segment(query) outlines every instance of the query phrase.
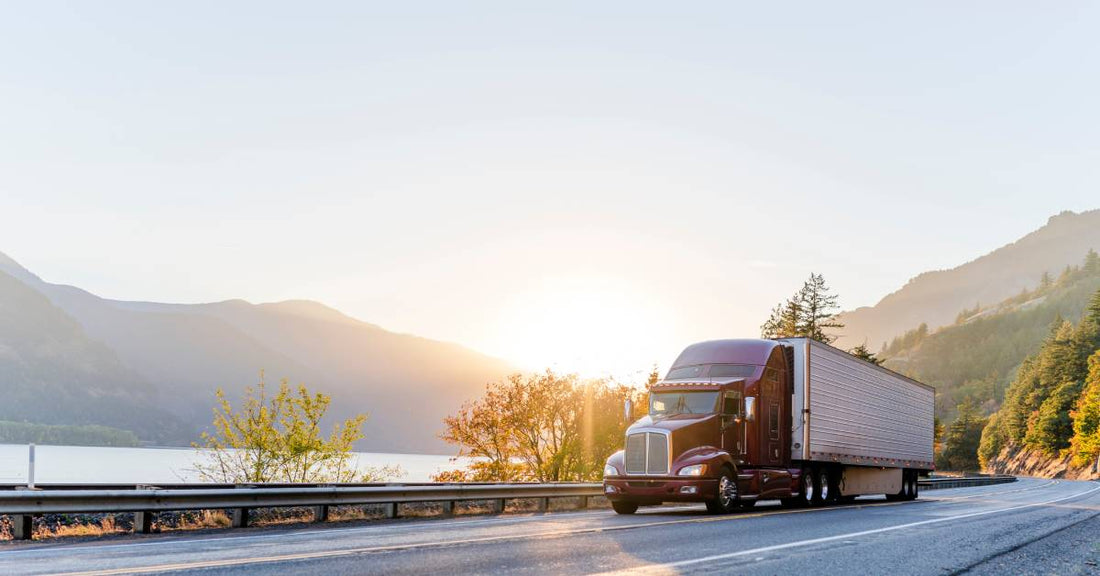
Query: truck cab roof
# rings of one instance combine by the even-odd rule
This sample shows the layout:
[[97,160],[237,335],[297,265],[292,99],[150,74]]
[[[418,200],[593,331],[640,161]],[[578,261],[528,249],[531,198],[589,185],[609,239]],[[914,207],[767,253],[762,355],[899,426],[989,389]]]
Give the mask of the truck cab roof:
[[782,344],[774,340],[758,339],[723,339],[700,342],[689,346],[681,353],[673,364],[672,369],[693,365],[712,364],[735,364],[762,365],[766,364],[773,350]]

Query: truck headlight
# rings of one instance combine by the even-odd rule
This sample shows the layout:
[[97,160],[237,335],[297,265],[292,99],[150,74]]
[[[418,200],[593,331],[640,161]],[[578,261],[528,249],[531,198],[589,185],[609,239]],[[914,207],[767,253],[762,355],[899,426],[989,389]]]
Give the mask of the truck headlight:
[[701,464],[697,465],[693,465],[684,467],[679,470],[678,475],[681,476],[701,476],[705,473],[707,468],[705,464]]
[[609,465],[605,465],[604,472],[603,471],[604,476],[618,476],[619,474],[618,470],[614,466],[607,464]]

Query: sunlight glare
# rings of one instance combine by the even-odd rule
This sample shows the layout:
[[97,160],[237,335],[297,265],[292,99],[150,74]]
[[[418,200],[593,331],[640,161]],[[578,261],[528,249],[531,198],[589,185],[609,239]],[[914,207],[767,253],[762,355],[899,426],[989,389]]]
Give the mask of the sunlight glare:
[[557,280],[539,290],[519,295],[503,305],[499,330],[501,355],[528,370],[540,370],[548,367],[565,372],[575,372],[585,377],[612,376],[634,381],[670,353],[665,340],[672,327],[666,307],[640,293],[608,281],[588,280]]

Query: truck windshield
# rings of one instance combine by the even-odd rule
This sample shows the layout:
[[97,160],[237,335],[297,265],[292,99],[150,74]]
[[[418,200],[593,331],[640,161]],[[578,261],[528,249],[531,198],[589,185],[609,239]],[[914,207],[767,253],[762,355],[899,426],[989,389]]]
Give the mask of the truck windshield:
[[686,391],[684,392],[667,392],[651,393],[650,398],[650,416],[664,416],[678,414],[709,414],[717,412],[718,391]]

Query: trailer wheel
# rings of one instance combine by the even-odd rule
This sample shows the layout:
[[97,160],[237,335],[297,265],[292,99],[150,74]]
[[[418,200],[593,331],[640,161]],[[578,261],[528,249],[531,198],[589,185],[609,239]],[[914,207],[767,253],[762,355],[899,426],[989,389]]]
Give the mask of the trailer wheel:
[[814,496],[813,504],[818,506],[825,505],[832,503],[835,496],[835,491],[830,472],[828,468],[822,467],[814,474],[815,480],[815,486],[816,490]]
[[616,513],[627,515],[633,514],[638,510],[639,506],[638,502],[628,501],[612,501],[612,507]]
[[732,470],[728,467],[723,467],[719,479],[717,490],[714,498],[706,501],[706,506],[709,513],[716,514],[726,514],[734,512],[737,508],[739,503],[738,498],[738,490],[736,482],[736,478]]
[[917,472],[913,470],[912,477],[912,494],[911,499],[916,500],[919,496],[919,480]]
[[913,500],[917,498],[918,494],[917,474],[915,470],[906,470],[905,472],[907,479],[905,483],[905,500]]

